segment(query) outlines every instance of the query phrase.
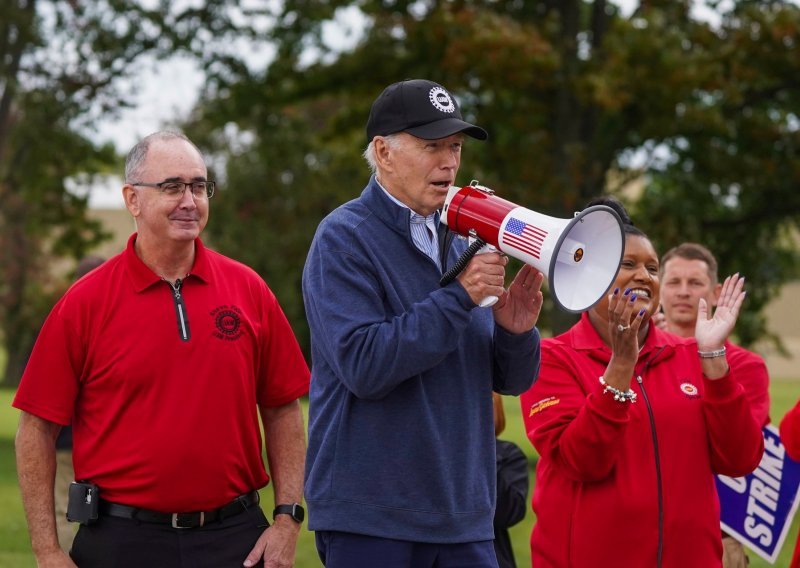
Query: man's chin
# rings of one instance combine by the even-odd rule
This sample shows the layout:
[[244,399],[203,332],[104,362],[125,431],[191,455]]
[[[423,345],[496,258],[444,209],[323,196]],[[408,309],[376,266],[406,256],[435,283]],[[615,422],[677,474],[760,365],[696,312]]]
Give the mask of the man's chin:
[[668,318],[671,321],[676,324],[683,325],[694,325],[696,321],[697,317],[696,313],[680,313],[678,314],[672,314],[672,317]]
[[173,241],[193,241],[200,236],[200,226],[196,225],[189,227],[174,227],[169,233]]

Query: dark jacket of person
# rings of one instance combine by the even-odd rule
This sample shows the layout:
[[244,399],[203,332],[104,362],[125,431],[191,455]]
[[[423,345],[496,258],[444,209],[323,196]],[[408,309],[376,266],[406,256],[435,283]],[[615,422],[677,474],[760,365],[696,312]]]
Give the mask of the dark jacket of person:
[[528,477],[528,464],[526,456],[518,446],[511,442],[497,439],[496,444],[497,491],[496,511],[494,519],[495,537],[494,544],[499,568],[517,568],[514,556],[508,528],[517,524],[524,518],[526,513],[529,484]]

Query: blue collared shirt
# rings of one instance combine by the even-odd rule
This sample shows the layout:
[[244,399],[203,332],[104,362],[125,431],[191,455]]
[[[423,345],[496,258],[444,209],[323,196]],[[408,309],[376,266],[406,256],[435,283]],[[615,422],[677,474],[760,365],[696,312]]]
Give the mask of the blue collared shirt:
[[413,211],[405,204],[389,193],[376,178],[376,183],[393,202],[402,207],[409,210],[410,214],[410,228],[412,240],[417,248],[434,260],[438,268],[441,270],[441,262],[439,257],[438,234],[439,212],[437,211],[427,216],[423,216]]

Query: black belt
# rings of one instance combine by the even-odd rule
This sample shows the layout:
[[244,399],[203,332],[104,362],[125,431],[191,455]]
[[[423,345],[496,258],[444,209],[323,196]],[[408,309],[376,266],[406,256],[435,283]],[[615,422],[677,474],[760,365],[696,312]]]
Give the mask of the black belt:
[[182,513],[167,513],[119,504],[99,499],[99,512],[104,515],[134,520],[144,522],[170,525],[174,528],[182,529],[202,527],[206,524],[224,519],[238,514],[259,503],[260,498],[256,490],[235,499],[231,502],[214,510]]

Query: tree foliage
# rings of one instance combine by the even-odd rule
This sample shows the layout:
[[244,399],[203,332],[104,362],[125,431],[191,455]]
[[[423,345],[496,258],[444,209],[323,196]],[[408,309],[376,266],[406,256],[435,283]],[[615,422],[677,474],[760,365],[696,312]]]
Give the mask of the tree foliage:
[[[366,144],[364,128],[371,102],[386,85],[404,78],[425,77],[446,85],[460,99],[467,118],[490,130],[488,143],[467,143],[458,183],[478,179],[508,199],[544,213],[566,218],[600,192],[617,193],[629,201],[635,221],[655,239],[660,250],[691,238],[709,244],[719,256],[723,273],[739,270],[748,277],[749,298],[738,331],[745,343],[765,335],[762,307],[794,272],[798,197],[791,189],[798,179],[797,137],[798,7],[783,1],[709,2],[720,18],[713,22],[696,19],[689,0],[648,0],[624,17],[613,3],[602,0],[302,0],[196,3],[45,0],[13,0],[0,6],[0,331],[10,355],[5,380],[14,383],[57,283],[47,280],[55,258],[79,258],[104,236],[99,226],[86,220],[86,200],[64,189],[69,178],[79,185],[119,164],[113,148],[91,143],[91,130],[98,118],[129,104],[144,58],[184,53],[198,60],[209,78],[186,132],[213,156],[212,166],[223,185],[212,206],[209,244],[255,267],[275,290],[306,347],[308,340],[300,295],[300,274],[314,229],[323,215],[360,192],[369,174],[360,153]],[[354,47],[343,50],[328,40],[331,22],[353,26]],[[246,62],[248,51],[276,54],[263,69]],[[625,181],[644,180],[642,195],[623,192]],[[551,310],[550,323],[557,329],[567,324],[562,313]]]
[[737,328],[740,340],[748,345],[767,333],[762,309],[787,280],[797,276],[797,230],[800,217],[800,197],[795,190],[800,177],[800,96],[798,89],[800,9],[775,2],[742,2],[724,16],[716,34],[693,34],[690,39],[697,52],[704,52],[694,88],[683,97],[672,113],[673,129],[657,141],[669,149],[669,159],[651,170],[651,181],[637,207],[665,248],[686,239],[706,243],[717,253],[723,275],[738,271],[749,281],[746,309]]
[[[759,311],[788,277],[795,254],[787,236],[796,224],[797,195],[790,189],[798,180],[796,84],[799,69],[796,38],[800,25],[800,13],[794,4],[775,1],[737,2],[726,12],[713,1],[719,20],[698,20],[688,0],[644,0],[631,15],[623,16],[615,5],[607,1],[429,0],[364,0],[354,1],[284,0],[272,32],[278,55],[264,71],[228,88],[199,108],[190,131],[202,135],[224,165],[228,184],[214,205],[210,229],[221,249],[257,267],[275,289],[307,346],[298,281],[315,224],[333,207],[359,194],[368,174],[360,154],[366,144],[364,127],[372,100],[386,85],[404,78],[428,78],[444,84],[458,96],[467,117],[490,130],[490,141],[466,145],[458,183],[478,179],[506,198],[545,213],[566,218],[600,192],[618,193],[631,205],[635,221],[655,239],[661,251],[686,239],[703,240],[719,254],[723,272],[738,270],[747,275],[750,294],[738,331],[748,344],[766,331]],[[355,47],[342,51],[324,40],[331,23],[358,12]],[[631,180],[644,180],[643,196],[622,191]],[[562,313],[550,312],[555,328],[567,325]]]
[[115,0],[84,2],[61,0],[8,0],[0,6],[0,335],[8,352],[4,381],[16,385],[44,315],[63,286],[51,269],[58,258],[79,259],[106,236],[98,223],[88,220],[86,192],[67,192],[68,183],[81,187],[90,185],[94,177],[120,164],[112,145],[97,145],[91,141],[92,128],[98,119],[130,103],[134,78],[143,65],[143,56],[157,57],[182,52],[201,61],[207,72],[209,90],[248,74],[235,49],[238,41],[248,38],[253,41],[266,13],[262,9],[246,12],[234,1],[214,2],[199,8],[185,5],[180,10],[165,0],[152,7]]

